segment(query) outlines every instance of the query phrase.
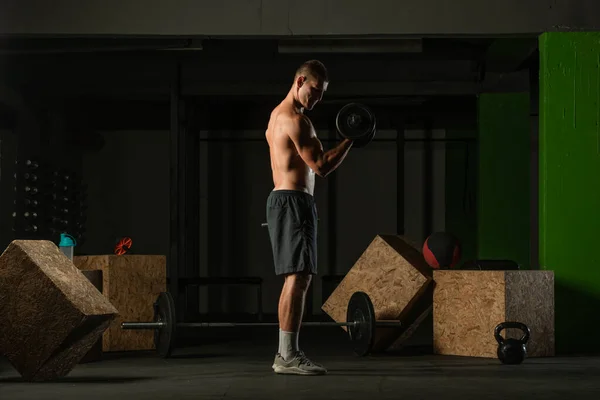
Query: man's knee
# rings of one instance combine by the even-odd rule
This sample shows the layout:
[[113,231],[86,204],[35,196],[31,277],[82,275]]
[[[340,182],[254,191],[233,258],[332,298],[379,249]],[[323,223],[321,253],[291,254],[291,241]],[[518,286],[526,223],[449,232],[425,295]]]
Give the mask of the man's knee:
[[312,279],[312,275],[307,273],[295,273],[287,276],[286,279],[286,283],[291,286],[294,290],[299,291],[307,291]]

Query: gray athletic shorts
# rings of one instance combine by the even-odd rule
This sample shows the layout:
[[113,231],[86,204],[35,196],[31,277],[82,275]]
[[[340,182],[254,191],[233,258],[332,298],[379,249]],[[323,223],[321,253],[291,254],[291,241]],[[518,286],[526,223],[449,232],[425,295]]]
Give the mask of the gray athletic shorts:
[[292,190],[277,190],[271,192],[268,197],[266,207],[266,215],[276,275],[281,275],[301,272],[305,271],[312,274],[317,274],[317,210],[313,196],[304,192]]

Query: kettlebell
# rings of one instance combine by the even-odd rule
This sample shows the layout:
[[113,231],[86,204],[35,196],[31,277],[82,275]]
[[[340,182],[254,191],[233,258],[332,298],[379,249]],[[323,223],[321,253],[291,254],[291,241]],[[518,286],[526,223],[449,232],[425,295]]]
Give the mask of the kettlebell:
[[[525,324],[518,322],[504,322],[495,326],[494,335],[498,343],[497,355],[500,361],[505,364],[521,364],[527,355],[526,344],[530,336],[530,330]],[[519,339],[510,338],[504,339],[499,333],[506,328],[516,328],[523,331],[523,336]]]

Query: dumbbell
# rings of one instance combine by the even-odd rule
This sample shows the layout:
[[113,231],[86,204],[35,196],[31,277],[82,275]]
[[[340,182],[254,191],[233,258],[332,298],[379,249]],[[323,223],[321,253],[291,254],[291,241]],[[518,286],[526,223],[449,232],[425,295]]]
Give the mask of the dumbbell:
[[349,103],[342,107],[336,115],[336,127],[341,137],[353,140],[353,148],[358,148],[366,146],[374,138],[376,131],[376,119],[372,111],[365,105],[357,103]]

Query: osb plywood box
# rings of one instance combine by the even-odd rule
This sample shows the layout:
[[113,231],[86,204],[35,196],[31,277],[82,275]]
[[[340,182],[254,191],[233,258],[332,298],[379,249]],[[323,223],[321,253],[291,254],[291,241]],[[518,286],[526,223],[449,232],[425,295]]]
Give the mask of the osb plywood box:
[[127,321],[135,322],[152,320],[154,312],[153,305],[160,293],[166,291],[166,257],[161,255],[93,255],[74,257],[73,262],[80,270],[102,270],[103,274],[102,292],[115,307],[119,310],[119,314],[104,334],[102,348],[104,352],[115,351],[146,350],[154,350],[154,332],[150,330],[123,330],[120,326],[122,322]]
[[[484,357],[497,357],[497,342],[494,337],[494,329],[500,322],[511,321],[522,322],[528,326],[531,332],[527,347],[529,357],[553,356],[555,349],[554,324],[554,275],[552,271],[466,271],[436,270],[433,275],[435,283],[433,311],[434,327],[434,353],[439,354]],[[515,329],[506,329],[501,332],[503,337],[521,338],[522,331]]]
[[0,351],[26,380],[37,381],[51,380],[66,376],[71,371],[103,334],[117,313],[116,309],[51,241],[41,240],[14,240],[0,256]]
[[401,320],[403,325],[399,328],[378,328],[375,335],[373,351],[381,351],[387,348],[414,324],[423,312],[420,306],[423,302],[431,304],[432,299],[426,295],[430,290],[432,279],[431,269],[426,263],[421,253],[404,238],[394,235],[377,235],[322,306],[322,310],[338,323],[346,320],[348,302],[353,293],[357,291],[362,291],[368,294],[374,306],[376,319],[383,320]]
[[[86,354],[79,362],[84,363],[93,362],[101,360],[102,354],[102,336],[100,336],[89,351]],[[94,286],[101,294],[102,291],[102,270],[80,270],[83,274]]]

